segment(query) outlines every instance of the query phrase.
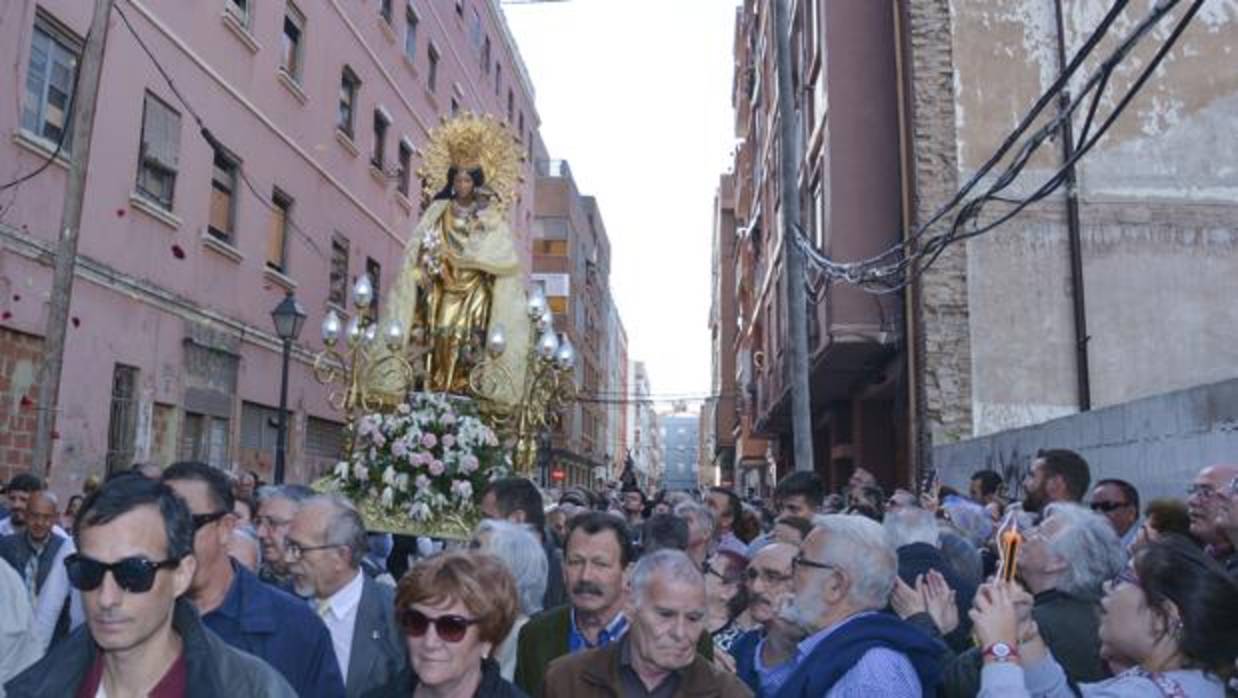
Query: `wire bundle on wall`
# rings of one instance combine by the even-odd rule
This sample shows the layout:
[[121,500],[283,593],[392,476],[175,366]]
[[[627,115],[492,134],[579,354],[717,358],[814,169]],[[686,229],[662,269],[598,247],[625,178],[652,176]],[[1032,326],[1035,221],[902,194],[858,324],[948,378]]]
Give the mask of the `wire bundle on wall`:
[[[1139,43],[1181,0],[1158,0],[1145,17],[1088,77],[1081,90],[1057,114],[1025,140],[1009,164],[980,195],[966,198],[1012,150],[1049,104],[1062,95],[1069,95],[1068,84],[1110,29],[1130,0],[1116,0],[1110,10],[1051,86],[1044,92],[988,161],[970,179],[948,202],[904,240],[875,256],[854,262],[836,262],[816,248],[800,229],[796,231],[795,242],[819,279],[808,290],[818,298],[832,281],[849,283],[873,294],[899,293],[925,273],[950,245],[988,233],[1020,213],[1026,207],[1049,196],[1065,182],[1068,171],[1099,142],[1160,65],[1206,0],[1194,0],[1150,61],[1093,133],[1098,107],[1113,74]],[[1003,195],[1041,146],[1061,131],[1063,125],[1089,100],[1087,113],[1072,155],[1038,189],[1020,199]],[[978,218],[987,204],[996,201],[1013,207],[992,221],[982,225]],[[930,235],[929,230],[952,212],[956,212],[948,230]]]

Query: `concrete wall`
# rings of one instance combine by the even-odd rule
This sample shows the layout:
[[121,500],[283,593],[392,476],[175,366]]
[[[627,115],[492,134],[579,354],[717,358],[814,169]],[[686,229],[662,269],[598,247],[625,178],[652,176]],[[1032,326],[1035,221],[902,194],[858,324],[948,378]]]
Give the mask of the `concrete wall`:
[[[1100,407],[1234,377],[1238,358],[1238,242],[1238,171],[1231,165],[1238,157],[1232,126],[1238,118],[1238,72],[1214,69],[1233,62],[1238,22],[1238,2],[1208,2],[1161,67],[1079,169],[1082,253],[1093,407]],[[966,275],[971,352],[972,434],[981,435],[1037,423],[1074,412],[1079,406],[1064,196],[1060,194],[1033,207],[994,232],[968,243]],[[1058,73],[1057,42],[1053,0],[951,0],[959,181],[970,178]],[[1065,46],[1069,56],[1085,41],[1109,6],[1109,2],[1065,2]],[[1168,20],[1138,47],[1129,66],[1117,72],[1098,114],[1105,116],[1168,34]],[[1021,176],[1013,191],[1028,192],[1040,185],[1061,162],[1060,144],[1048,143]],[[1132,1],[1096,54],[1105,55],[1147,13],[1152,0]],[[929,362],[953,360],[930,355]]]
[[1001,472],[1011,492],[1020,495],[1019,485],[1036,451],[1042,448],[1070,448],[1082,454],[1090,464],[1093,482],[1106,476],[1127,479],[1138,488],[1143,499],[1162,496],[1185,498],[1185,488],[1197,471],[1209,464],[1238,461],[1238,378],[1147,398],[1053,420],[1042,424],[934,448],[933,457],[943,482],[965,492],[971,473],[986,467]]

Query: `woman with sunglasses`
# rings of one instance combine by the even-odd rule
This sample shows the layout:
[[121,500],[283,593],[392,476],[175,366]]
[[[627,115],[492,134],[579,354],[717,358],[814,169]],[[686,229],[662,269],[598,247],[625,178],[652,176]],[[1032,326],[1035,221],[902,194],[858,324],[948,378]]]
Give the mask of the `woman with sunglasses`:
[[[1137,552],[1131,570],[1107,586],[1099,632],[1103,655],[1125,657],[1132,667],[1107,680],[1078,686],[1084,698],[1224,698],[1226,678],[1233,670],[1238,651],[1238,584],[1213,560],[1184,538],[1168,535],[1164,541],[1150,544]],[[1006,698],[1032,695],[1053,698],[1075,696],[1063,671],[1046,648],[1033,622],[1020,618],[1016,608],[1023,593],[1012,585],[989,585],[982,590],[971,613],[985,658],[980,695]]]
[[444,553],[418,561],[399,582],[395,602],[395,614],[406,638],[410,659],[412,676],[399,676],[393,683],[366,694],[366,698],[528,698],[521,690],[502,678],[498,663],[490,657],[508,633],[519,610],[516,582],[504,566],[495,556],[473,550]]

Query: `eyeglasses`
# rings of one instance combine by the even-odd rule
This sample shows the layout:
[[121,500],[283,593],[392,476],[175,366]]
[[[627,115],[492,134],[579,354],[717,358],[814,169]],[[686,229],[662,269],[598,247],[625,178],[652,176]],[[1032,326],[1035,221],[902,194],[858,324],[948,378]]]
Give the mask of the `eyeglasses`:
[[221,519],[226,516],[231,512],[225,510],[202,514],[193,514],[191,517],[194,530],[195,533],[204,527]]
[[303,557],[304,553],[319,550],[341,547],[341,544],[331,544],[312,546],[305,546],[291,539],[287,539],[285,545],[286,558],[292,561],[298,561]]
[[1213,498],[1221,495],[1221,490],[1210,484],[1198,483],[1190,485],[1187,489],[1187,497]]
[[750,584],[760,578],[767,584],[773,585],[786,583],[792,579],[791,574],[782,574],[772,570],[749,567],[745,572],[745,576]]
[[154,562],[142,557],[130,557],[111,563],[104,563],[76,553],[65,558],[67,576],[72,586],[80,591],[92,591],[100,587],[107,572],[111,572],[116,583],[123,590],[133,593],[144,593],[152,588],[157,572],[161,569],[172,569],[180,564],[180,559],[169,559],[159,562]]
[[292,523],[293,519],[280,519],[264,515],[260,515],[253,518],[255,528],[263,526],[273,529],[285,527]]
[[739,578],[729,577],[716,569],[710,565],[706,564],[704,567],[704,575],[712,575],[718,578],[724,583],[734,583],[740,581]]
[[1098,512],[1109,513],[1128,506],[1129,506],[1129,503],[1123,502],[1093,501],[1090,505],[1091,511]]
[[456,615],[448,615],[432,618],[414,609],[405,609],[400,614],[399,622],[404,632],[410,637],[419,638],[425,636],[432,623],[439,638],[448,643],[457,643],[463,640],[469,626],[476,624],[480,621]]
[[807,558],[801,553],[792,558],[793,567],[798,566],[804,566],[817,569],[835,570],[839,569],[836,566],[811,560]]

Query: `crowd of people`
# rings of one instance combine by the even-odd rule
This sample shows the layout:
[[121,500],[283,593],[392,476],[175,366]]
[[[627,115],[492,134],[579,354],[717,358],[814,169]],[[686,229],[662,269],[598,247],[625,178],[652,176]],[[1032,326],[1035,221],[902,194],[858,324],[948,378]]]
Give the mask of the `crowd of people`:
[[768,696],[772,698],[1086,696],[1219,698],[1233,692],[1238,640],[1238,464],[1205,467],[1179,498],[1142,502],[1137,487],[1119,479],[1092,480],[1087,461],[1068,449],[1038,452],[1023,482],[1007,483],[993,470],[974,473],[966,494],[938,484],[926,492],[884,491],[872,474],[858,467],[842,490],[831,494],[811,471],[787,474],[766,501],[724,488],[646,494],[633,482],[544,490],[524,478],[495,478],[480,496],[481,521],[469,540],[439,540],[371,531],[352,501],[297,485],[264,485],[254,473],[231,474],[199,462],[136,466],[88,486],[64,504],[32,473],[17,474],[5,486],[0,522],[0,697],[291,696],[367,698]]

